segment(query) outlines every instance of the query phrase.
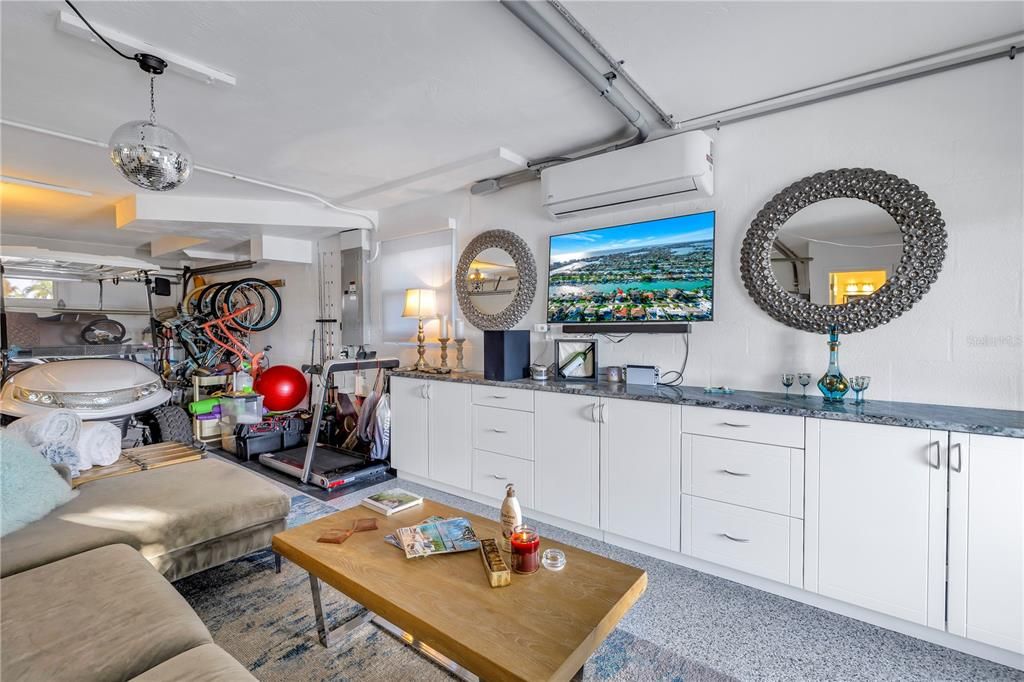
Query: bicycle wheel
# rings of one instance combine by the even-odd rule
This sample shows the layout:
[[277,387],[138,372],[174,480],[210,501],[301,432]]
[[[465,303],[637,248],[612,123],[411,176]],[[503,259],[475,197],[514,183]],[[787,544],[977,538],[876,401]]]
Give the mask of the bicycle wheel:
[[282,305],[280,294],[272,285],[265,281],[257,278],[247,278],[237,281],[225,292],[224,297],[230,310],[239,310],[246,305],[254,304],[252,314],[240,316],[234,320],[241,328],[251,332],[263,331],[270,328],[277,322],[281,315]]
[[200,296],[198,307],[201,314],[206,316],[215,318],[223,315],[223,310],[217,303],[220,293],[232,284],[232,282],[211,284]]

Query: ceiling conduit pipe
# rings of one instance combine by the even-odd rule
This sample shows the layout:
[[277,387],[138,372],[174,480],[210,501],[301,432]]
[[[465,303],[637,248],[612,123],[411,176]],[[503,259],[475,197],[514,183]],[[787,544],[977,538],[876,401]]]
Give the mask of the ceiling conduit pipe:
[[541,16],[531,4],[523,0],[500,0],[500,4],[529,28],[591,84],[601,96],[620,112],[635,130],[634,135],[590,153],[576,153],[555,158],[549,157],[529,164],[527,169],[496,178],[478,181],[471,186],[471,193],[475,195],[489,194],[514,185],[538,179],[541,168],[643,143],[652,132],[651,125],[640,111],[636,109],[605,75],[592,64],[545,19]]
[[642,142],[651,134],[651,126],[642,113],[633,106],[608,78],[595,67],[525,0],[501,0],[500,4],[515,16],[529,28],[578,72],[614,107],[637,129],[639,137],[638,142]]

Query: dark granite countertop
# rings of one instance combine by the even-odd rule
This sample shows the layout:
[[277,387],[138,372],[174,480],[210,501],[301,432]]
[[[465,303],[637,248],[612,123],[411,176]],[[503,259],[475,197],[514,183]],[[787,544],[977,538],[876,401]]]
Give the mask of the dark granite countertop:
[[797,391],[788,399],[781,393],[736,390],[733,394],[708,394],[699,387],[636,387],[618,383],[594,382],[535,381],[528,379],[509,381],[486,380],[481,373],[473,372],[446,375],[399,370],[391,373],[396,376],[602,397],[616,398],[839,420],[1024,438],[1024,412],[1019,411],[900,402],[869,400],[860,405],[854,405],[851,399],[839,404],[827,403],[819,396],[801,397]]

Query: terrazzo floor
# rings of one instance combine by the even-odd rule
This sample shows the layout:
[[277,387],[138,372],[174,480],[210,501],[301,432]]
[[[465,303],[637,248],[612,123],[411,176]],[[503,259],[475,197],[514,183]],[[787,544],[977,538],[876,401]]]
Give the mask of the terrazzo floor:
[[[717,672],[741,680],[940,680],[945,681],[1024,680],[1023,672],[720,578],[618,547],[542,523],[537,523],[540,534],[646,570],[650,579],[646,593],[620,623],[619,630],[652,643]],[[340,510],[354,507],[364,496],[398,485],[429,498],[479,515],[496,516],[497,509],[407,481],[389,481],[325,503]],[[293,496],[295,489],[274,482]]]

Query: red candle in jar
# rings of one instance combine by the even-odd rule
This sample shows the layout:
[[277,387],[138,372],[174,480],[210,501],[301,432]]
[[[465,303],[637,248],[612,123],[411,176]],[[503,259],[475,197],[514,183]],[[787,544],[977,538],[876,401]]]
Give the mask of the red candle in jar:
[[524,574],[530,574],[536,572],[540,566],[540,554],[539,550],[540,540],[536,529],[527,525],[519,525],[514,528],[510,539],[511,547],[512,570],[517,573]]

